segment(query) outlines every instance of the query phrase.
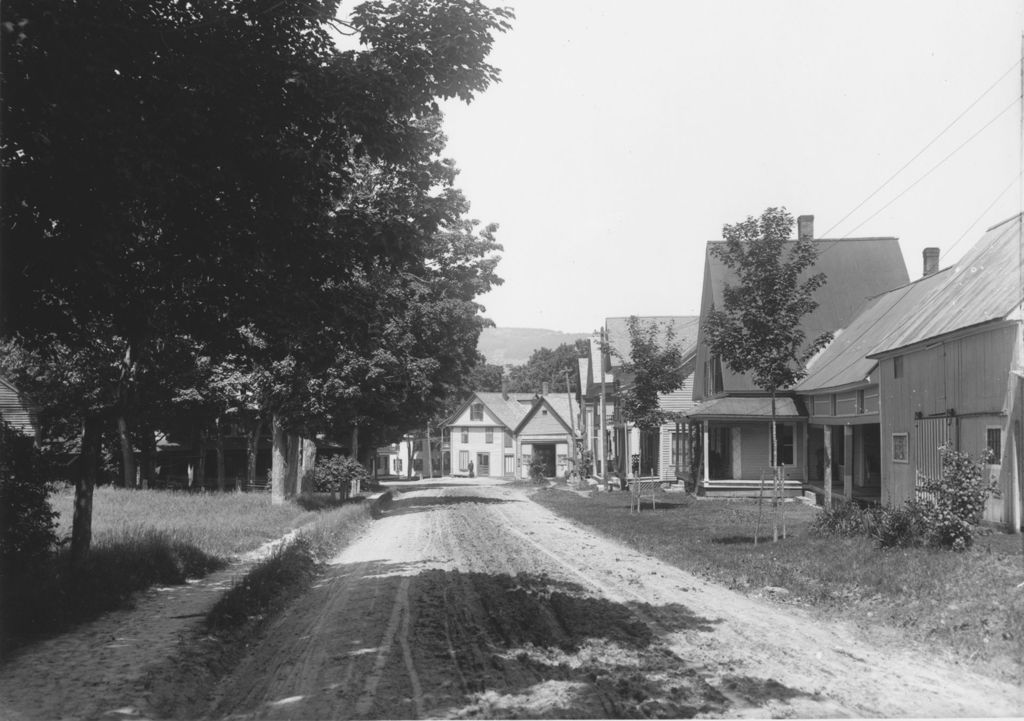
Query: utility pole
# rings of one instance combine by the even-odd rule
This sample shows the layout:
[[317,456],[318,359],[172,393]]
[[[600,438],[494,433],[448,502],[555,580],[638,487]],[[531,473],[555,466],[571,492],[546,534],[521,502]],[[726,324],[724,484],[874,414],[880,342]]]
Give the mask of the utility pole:
[[564,369],[563,372],[566,382],[566,391],[568,403],[568,410],[570,422],[571,434],[571,451],[573,462],[573,470],[576,471],[579,467],[579,460],[577,454],[577,449],[575,431],[575,426],[570,381],[569,377],[570,373],[570,369]]
[[600,452],[600,464],[601,471],[600,476],[603,480],[607,480],[606,435],[606,391],[605,384],[604,351],[606,343],[605,338],[605,330],[602,326],[600,333],[599,359],[601,378],[600,401],[600,436],[599,440]]

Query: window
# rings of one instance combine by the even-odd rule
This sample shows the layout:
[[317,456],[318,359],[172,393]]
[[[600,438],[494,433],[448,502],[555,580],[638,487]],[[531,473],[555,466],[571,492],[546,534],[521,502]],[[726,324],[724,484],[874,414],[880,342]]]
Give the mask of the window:
[[403,469],[403,462],[401,458],[394,458],[394,468],[396,473],[401,473]]
[[894,433],[892,436],[892,461],[902,463],[908,463],[908,437],[907,433]]
[[459,454],[459,467],[461,471],[468,471],[469,455],[469,450],[462,450]]
[[423,458],[416,458],[412,460],[412,469],[414,472],[423,471]]
[[793,465],[795,454],[795,436],[793,424],[779,423],[777,427],[778,461],[780,465]]
[[493,427],[487,427],[485,431],[485,441],[488,445],[493,443]]
[[718,356],[712,355],[709,360],[705,365],[705,378],[706,392],[711,395],[715,395],[723,392],[724,388],[724,381],[721,360]]
[[461,427],[461,442],[465,444],[469,442],[469,427]]
[[1001,443],[1001,437],[1002,429],[999,427],[988,427],[986,430],[986,448],[992,452],[992,464],[999,464],[1001,461],[1002,454]]
[[470,412],[470,419],[473,421],[483,421],[483,403],[475,403],[471,405]]
[[513,438],[511,433],[505,431],[504,436],[504,448],[513,448]]
[[681,466],[683,461],[683,440],[685,436],[683,433],[671,432],[671,465],[677,468]]
[[893,378],[899,378],[903,377],[903,357],[899,356],[893,358]]

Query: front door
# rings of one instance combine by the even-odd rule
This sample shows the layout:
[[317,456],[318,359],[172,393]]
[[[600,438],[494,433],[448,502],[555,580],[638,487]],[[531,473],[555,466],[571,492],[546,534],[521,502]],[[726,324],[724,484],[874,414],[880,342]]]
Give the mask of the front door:
[[477,453],[477,464],[476,475],[485,477],[490,475],[490,469],[489,467],[490,453]]
[[510,454],[504,456],[504,475],[510,477],[514,475],[515,471],[515,456]]

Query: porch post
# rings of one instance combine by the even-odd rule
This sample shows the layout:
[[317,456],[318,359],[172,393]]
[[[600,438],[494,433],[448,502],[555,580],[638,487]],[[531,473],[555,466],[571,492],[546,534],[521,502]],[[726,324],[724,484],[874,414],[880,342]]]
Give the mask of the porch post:
[[847,424],[844,428],[844,463],[843,476],[844,496],[847,501],[852,501],[853,483],[853,463],[854,459],[853,436],[853,427]]
[[703,438],[703,444],[702,448],[703,458],[703,479],[706,485],[710,481],[709,474],[709,428],[708,430],[709,420],[702,420]]
[[827,510],[832,508],[832,485],[833,481],[832,466],[832,425],[825,425],[824,428],[824,499],[824,506]]

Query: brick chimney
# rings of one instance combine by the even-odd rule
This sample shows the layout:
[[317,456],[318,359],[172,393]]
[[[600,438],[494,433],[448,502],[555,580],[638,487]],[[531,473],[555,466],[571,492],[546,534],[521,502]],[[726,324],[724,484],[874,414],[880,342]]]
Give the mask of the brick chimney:
[[802,215],[798,217],[797,222],[798,240],[814,240],[814,215]]
[[548,395],[550,392],[550,385],[548,381],[543,381],[542,386],[541,395],[544,396]]
[[923,277],[930,276],[939,270],[939,263],[940,249],[936,247],[928,247],[923,250]]
[[504,400],[508,400],[509,396],[508,389],[508,379],[503,375],[501,379],[501,392]]

